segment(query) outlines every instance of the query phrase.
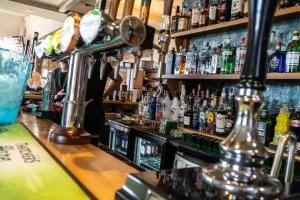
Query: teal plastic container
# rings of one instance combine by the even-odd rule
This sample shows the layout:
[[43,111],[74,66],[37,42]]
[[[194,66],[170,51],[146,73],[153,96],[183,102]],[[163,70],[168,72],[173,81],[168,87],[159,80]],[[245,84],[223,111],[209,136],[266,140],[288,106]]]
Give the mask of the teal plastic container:
[[30,64],[29,59],[22,57],[22,55],[18,53],[3,49],[0,49],[0,125],[9,124],[15,123],[20,107],[26,87],[25,88],[30,72]]

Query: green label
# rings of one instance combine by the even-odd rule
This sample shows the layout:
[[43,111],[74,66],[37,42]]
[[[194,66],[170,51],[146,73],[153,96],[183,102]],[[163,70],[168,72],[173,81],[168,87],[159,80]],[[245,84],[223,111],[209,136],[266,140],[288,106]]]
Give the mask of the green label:
[[49,154],[33,137],[29,132],[21,123],[0,127],[0,188],[1,200],[10,200],[23,199],[30,200],[53,199],[74,199],[78,200],[89,199],[88,195],[84,192],[70,176]]

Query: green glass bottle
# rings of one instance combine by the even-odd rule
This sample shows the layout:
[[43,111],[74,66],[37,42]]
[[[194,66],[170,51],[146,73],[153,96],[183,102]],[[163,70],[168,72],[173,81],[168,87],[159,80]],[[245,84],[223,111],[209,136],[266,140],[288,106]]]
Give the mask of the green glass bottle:
[[300,44],[299,35],[299,31],[294,31],[293,34],[292,40],[288,45],[286,53],[286,72],[295,72],[299,71],[300,65]]
[[274,134],[272,128],[272,120],[269,116],[267,110],[262,110],[258,119],[257,124],[257,128],[260,141],[266,146],[268,146],[269,142],[271,142],[273,138]]
[[231,45],[231,38],[227,38],[226,41],[226,43],[223,49],[222,54],[222,62],[221,67],[222,65],[221,72],[221,73],[226,74],[233,74],[234,72],[234,58],[233,54],[234,50],[232,46]]

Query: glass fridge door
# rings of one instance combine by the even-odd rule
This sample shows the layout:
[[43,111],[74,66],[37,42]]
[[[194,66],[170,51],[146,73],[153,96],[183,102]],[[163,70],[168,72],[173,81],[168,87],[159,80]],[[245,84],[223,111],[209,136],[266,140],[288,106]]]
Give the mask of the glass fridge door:
[[120,131],[120,130],[113,128],[111,128],[110,135],[110,148],[114,151],[122,155],[127,156],[128,144],[128,133]]
[[161,157],[162,146],[161,145],[141,138],[137,138],[136,143],[137,149],[136,147],[135,158],[135,163],[140,167],[146,170],[159,171],[160,171]]

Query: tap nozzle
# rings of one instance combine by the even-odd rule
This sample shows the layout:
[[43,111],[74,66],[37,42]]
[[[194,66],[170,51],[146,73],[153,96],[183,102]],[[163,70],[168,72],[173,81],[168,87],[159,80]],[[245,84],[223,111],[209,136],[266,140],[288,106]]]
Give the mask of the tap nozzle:
[[104,79],[104,75],[106,70],[107,59],[106,54],[105,52],[102,56],[101,60],[100,69],[100,76],[99,74],[100,80],[102,80]]
[[114,80],[117,80],[119,76],[120,66],[120,62],[122,58],[122,56],[120,50],[118,50],[117,59],[117,65],[115,66],[114,73]]

